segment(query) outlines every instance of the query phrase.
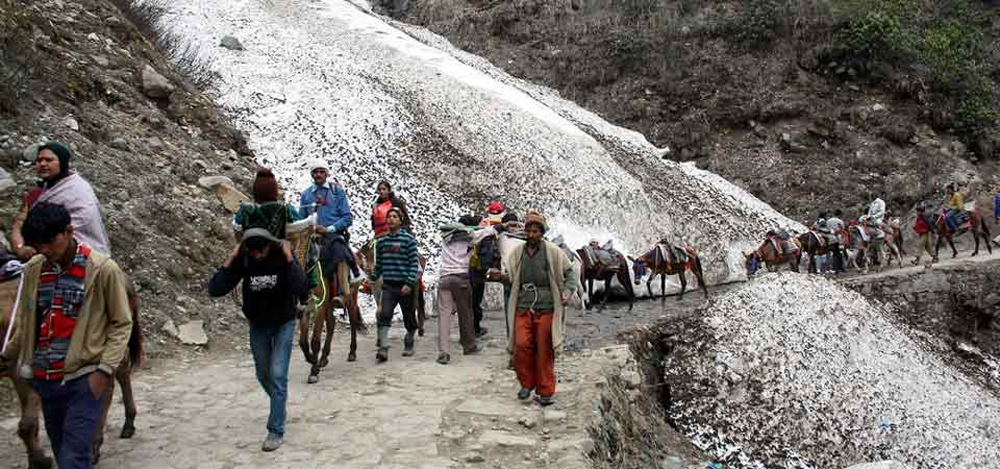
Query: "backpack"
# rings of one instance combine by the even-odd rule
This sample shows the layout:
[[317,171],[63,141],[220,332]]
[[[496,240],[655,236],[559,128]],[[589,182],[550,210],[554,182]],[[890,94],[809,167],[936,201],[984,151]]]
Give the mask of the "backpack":
[[286,204],[282,202],[274,202],[267,202],[260,204],[243,202],[241,205],[241,211],[243,214],[243,224],[244,230],[255,228],[263,228],[268,230],[272,234],[279,239],[286,239],[286,224],[290,222],[291,218]]
[[487,236],[475,245],[470,260],[470,267],[473,272],[480,273],[484,273],[495,265],[499,255],[498,250],[498,246],[496,236]]

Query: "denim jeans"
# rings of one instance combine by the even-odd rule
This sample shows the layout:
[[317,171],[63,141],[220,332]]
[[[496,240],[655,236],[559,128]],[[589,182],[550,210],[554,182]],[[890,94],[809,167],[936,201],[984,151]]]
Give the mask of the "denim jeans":
[[283,436],[285,432],[286,410],[288,387],[288,374],[291,351],[293,344],[295,328],[295,321],[291,320],[283,324],[274,326],[250,325],[250,344],[255,364],[256,376],[258,381],[270,398],[270,411],[267,426],[269,433]]
[[403,317],[404,327],[409,332],[414,332],[419,328],[414,301],[415,297],[418,293],[414,287],[408,295],[403,295],[401,291],[403,284],[395,284],[383,281],[381,301],[381,306],[377,320],[378,327],[391,327],[395,309],[397,305],[401,308]]
[[33,380],[33,386],[41,399],[45,425],[57,464],[60,469],[92,469],[92,445],[102,414],[103,401],[107,398],[107,391],[98,398],[94,397],[89,384],[89,374],[68,382]]

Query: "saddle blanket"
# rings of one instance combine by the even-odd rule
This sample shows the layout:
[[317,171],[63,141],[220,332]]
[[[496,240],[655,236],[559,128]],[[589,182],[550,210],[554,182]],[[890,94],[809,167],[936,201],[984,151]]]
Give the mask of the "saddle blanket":
[[818,242],[821,247],[825,248],[834,245],[839,244],[840,240],[835,234],[824,233],[815,231],[810,232]]
[[688,254],[684,249],[675,247],[667,244],[662,243],[657,245],[658,254],[660,258],[664,260],[668,263],[688,263]]
[[590,246],[585,246],[584,251],[588,258],[589,263],[594,266],[600,266],[614,268],[618,266],[618,255],[617,251],[606,249],[595,250]]

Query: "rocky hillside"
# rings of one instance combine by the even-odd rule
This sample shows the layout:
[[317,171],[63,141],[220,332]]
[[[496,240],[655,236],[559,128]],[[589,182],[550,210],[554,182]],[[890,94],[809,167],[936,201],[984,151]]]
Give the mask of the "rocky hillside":
[[814,219],[818,211],[839,208],[857,215],[871,198],[881,195],[897,213],[922,200],[942,197],[942,186],[952,180],[974,183],[974,192],[998,183],[997,42],[1000,12],[994,3],[969,0],[762,0],[738,1],[672,0],[517,0],[513,1],[445,0],[413,0],[406,20],[448,37],[458,47],[483,56],[514,75],[549,86],[617,124],[640,131],[656,145],[672,147],[670,158],[694,162],[740,185],[784,213],[801,220]]
[[154,7],[137,7],[128,0],[0,0],[0,154],[1,213],[8,229],[25,191],[35,183],[32,168],[33,144],[51,139],[65,141],[74,152],[73,167],[92,183],[102,204],[115,258],[133,275],[146,309],[146,330],[159,331],[168,318],[180,323],[204,318],[208,329],[224,327],[215,308],[205,303],[201,291],[206,274],[224,257],[230,244],[231,229],[213,195],[196,186],[198,177],[208,173],[225,174],[246,185],[253,159],[242,136],[217,114],[215,104],[190,83],[192,78],[204,85],[210,80],[189,57],[176,66],[166,53],[184,54],[175,38],[163,35],[151,22],[158,14]]

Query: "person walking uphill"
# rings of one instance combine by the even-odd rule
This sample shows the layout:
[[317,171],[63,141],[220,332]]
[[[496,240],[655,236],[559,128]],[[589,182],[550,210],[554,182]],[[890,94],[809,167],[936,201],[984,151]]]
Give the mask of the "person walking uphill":
[[389,345],[388,336],[392,323],[393,313],[397,305],[401,306],[406,331],[403,356],[413,356],[414,334],[418,327],[413,302],[419,268],[419,260],[417,243],[411,234],[402,230],[402,212],[397,208],[391,208],[387,215],[390,232],[377,242],[376,261],[368,280],[374,282],[381,278],[383,287],[380,307],[377,318],[378,332],[378,349],[376,357],[379,362],[387,362]]
[[507,315],[512,326],[507,349],[512,352],[515,369],[521,388],[517,395],[520,400],[527,400],[535,391],[539,403],[544,406],[553,404],[556,388],[555,355],[563,346],[565,320],[564,309],[575,289],[575,273],[565,252],[557,246],[543,239],[547,226],[545,218],[537,212],[529,212],[524,219],[526,243],[514,249],[510,255],[508,280],[511,285],[511,295]]
[[289,244],[278,239],[265,228],[252,227],[244,231],[242,242],[236,246],[208,283],[209,296],[218,297],[226,295],[242,282],[243,312],[250,325],[250,345],[255,364],[256,378],[270,399],[270,410],[267,425],[268,435],[262,446],[262,451],[275,451],[282,445],[285,429],[289,363],[294,336],[298,300],[307,292],[307,282],[304,272],[295,259]]
[[930,237],[933,231],[934,223],[926,211],[924,206],[921,205],[916,208],[916,219],[913,228],[914,232],[920,236],[921,246],[916,256],[912,261],[912,265],[919,265],[923,252],[927,252],[933,262],[938,262],[935,253],[931,250]]
[[21,230],[28,212],[36,203],[45,202],[61,205],[70,213],[76,239],[86,244],[92,249],[107,255],[111,254],[110,243],[100,214],[100,204],[90,184],[79,175],[70,169],[72,155],[69,149],[59,142],[52,141],[40,146],[36,157],[34,170],[39,178],[38,186],[30,190],[25,196],[20,210],[15,217],[11,231],[11,244],[20,259],[27,262],[35,253],[34,249],[25,243]]
[[437,305],[439,309],[439,354],[437,362],[443,365],[450,363],[450,344],[451,316],[453,312],[457,312],[458,316],[460,340],[465,356],[482,351],[476,340],[471,300],[469,264],[473,249],[471,243],[478,220],[475,216],[461,216],[457,224],[448,224],[440,227],[443,239],[441,251],[441,266]]
[[380,181],[377,186],[377,197],[372,212],[371,222],[375,238],[379,238],[389,233],[390,231],[387,218],[389,210],[394,207],[399,209],[402,216],[402,229],[412,233],[411,222],[405,202],[395,195],[389,182],[385,181]]
[[62,469],[92,469],[92,446],[117,367],[125,356],[133,325],[125,277],[118,265],[105,255],[78,241],[69,211],[60,205],[38,201],[28,213],[22,227],[23,240],[38,253],[24,267],[16,328],[17,332],[7,350],[18,350],[17,369],[21,377],[30,380],[41,400],[45,424],[58,467]]

